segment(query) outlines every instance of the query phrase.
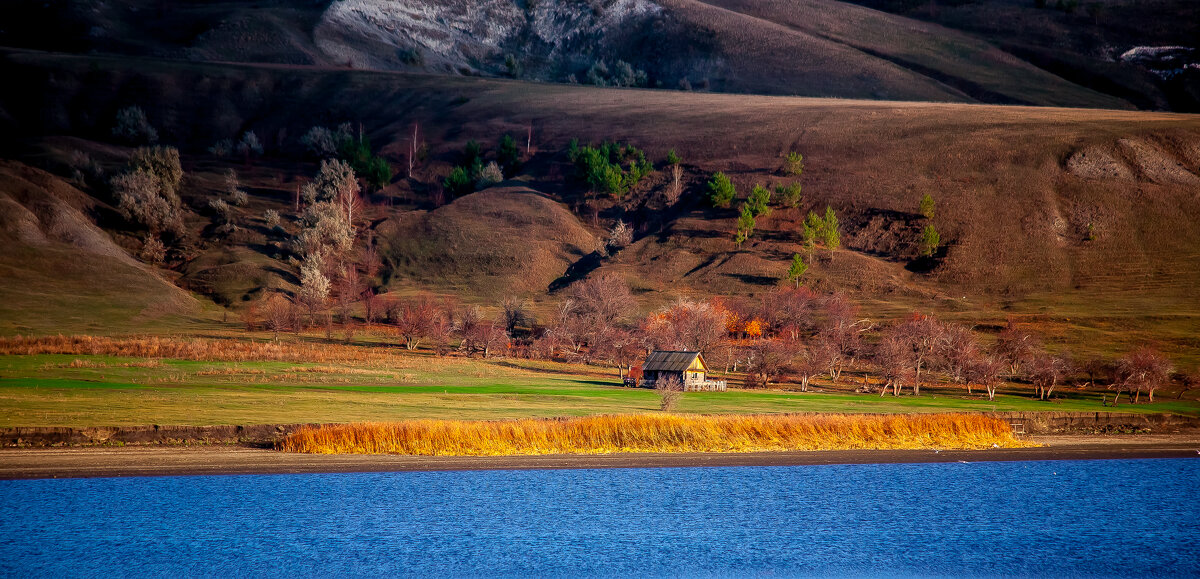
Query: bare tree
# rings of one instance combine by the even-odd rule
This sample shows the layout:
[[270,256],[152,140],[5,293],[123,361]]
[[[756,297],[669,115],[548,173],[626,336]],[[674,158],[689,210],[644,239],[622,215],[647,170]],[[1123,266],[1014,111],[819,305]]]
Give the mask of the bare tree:
[[942,336],[942,325],[933,317],[914,312],[909,318],[893,329],[898,338],[907,343],[912,351],[911,360],[914,372],[913,379],[913,385],[914,395],[919,395],[920,391],[922,372],[934,357]]
[[794,364],[793,369],[800,381],[801,392],[807,392],[812,378],[828,370],[831,365],[832,352],[828,346],[822,345],[807,347],[800,346],[799,342],[795,342],[797,350],[793,356]]
[[557,307],[553,326],[548,331],[546,337],[554,351],[562,350],[570,357],[575,358],[581,356],[591,331],[591,324],[589,320],[577,312],[577,307],[575,299],[567,299],[560,302]]
[[160,179],[143,168],[116,176],[111,183],[114,196],[117,200],[117,208],[126,219],[145,226],[154,236],[165,232],[177,237],[183,232],[183,226],[178,195],[168,192]]
[[525,301],[515,297],[508,297],[503,301],[502,305],[504,325],[505,331],[511,335],[520,327],[532,323],[532,317],[529,312]]
[[1117,386],[1117,398],[1119,398],[1121,389],[1125,388],[1136,395],[1133,403],[1137,403],[1142,391],[1146,391],[1149,397],[1149,401],[1153,403],[1153,395],[1155,390],[1167,383],[1173,367],[1169,359],[1150,347],[1141,347],[1122,358],[1118,363],[1117,372],[1118,379]]
[[810,334],[818,325],[818,313],[821,304],[817,296],[807,287],[789,287],[778,289],[763,296],[760,307],[756,313],[778,336],[793,340],[799,340],[802,336]]
[[495,322],[476,323],[470,332],[468,343],[472,345],[474,350],[480,352],[485,359],[499,351],[506,350],[510,344],[509,334],[505,331],[503,326]]
[[240,310],[239,315],[243,323],[246,332],[252,332],[256,330],[258,326],[259,318],[258,303],[253,302],[248,304]]
[[1022,367],[1036,358],[1042,352],[1042,344],[1038,337],[1017,327],[1015,320],[1010,319],[1005,328],[998,337],[995,348],[995,355],[1008,364],[1008,374],[1013,377],[1018,375]]
[[890,387],[894,396],[899,396],[905,383],[913,379],[914,355],[911,343],[903,336],[894,331],[886,333],[875,349],[874,361],[885,383],[880,395],[885,395]]
[[871,327],[869,321],[858,317],[858,309],[841,294],[836,294],[823,301],[824,319],[817,334],[820,347],[825,350],[823,355],[827,362],[831,381],[836,385],[845,366],[851,364],[861,348],[861,334]]
[[1002,382],[1001,377],[1005,367],[1005,362],[995,356],[980,354],[973,359],[969,365],[966,374],[967,382],[978,384],[984,387],[989,400],[994,400],[997,389]]
[[406,350],[416,350],[422,341],[435,337],[438,329],[438,318],[444,315],[434,298],[428,295],[423,295],[416,298],[405,300],[399,303],[395,315],[394,323],[405,345]]
[[752,377],[754,382],[764,387],[768,387],[772,380],[776,380],[790,369],[791,364],[788,349],[775,340],[761,339],[752,344],[749,349],[749,359],[746,365],[746,372]]
[[623,379],[627,370],[631,368],[645,353],[645,347],[644,342],[639,333],[619,328],[613,328],[604,332],[591,347],[593,357],[602,359],[613,365],[618,371],[618,375]]
[[1176,375],[1180,382],[1181,386],[1180,390],[1177,395],[1177,400],[1181,400],[1186,393],[1193,389],[1200,387],[1200,371],[1193,370],[1192,372],[1181,372]]
[[633,308],[635,303],[627,283],[619,277],[613,274],[589,278],[574,285],[570,297],[575,301],[575,315],[591,320],[598,326],[610,326],[627,316]]
[[[911,380],[915,396],[919,395],[921,374],[932,360],[937,349],[942,331],[941,324],[931,317],[914,312],[903,322],[892,327],[886,331],[877,351],[876,362],[884,372],[889,385],[893,387],[894,394],[898,395],[904,383]],[[898,364],[906,364],[909,371],[901,371]]]
[[419,126],[417,122],[414,122],[413,127],[413,135],[409,143],[408,160],[408,177],[411,178],[413,177],[418,146],[418,130]]
[[362,298],[364,309],[364,322],[368,325],[376,323],[379,318],[379,300],[375,290],[370,287],[364,287],[362,294]]
[[291,301],[281,293],[274,292],[266,297],[261,308],[267,328],[273,333],[274,340],[277,344],[279,340],[279,333],[288,329],[293,317],[293,309]]
[[633,229],[624,220],[618,220],[610,230],[606,245],[609,250],[614,253],[622,249],[631,243],[633,239]]
[[677,377],[673,376],[669,376],[655,381],[655,389],[660,398],[660,410],[664,412],[671,412],[683,396],[683,385]]
[[1041,400],[1045,400],[1049,398],[1057,385],[1073,370],[1070,360],[1063,356],[1058,356],[1043,354],[1034,358],[1029,365],[1029,375]]
[[969,366],[981,353],[981,348],[973,332],[967,328],[956,324],[945,324],[936,349],[936,366],[945,371],[954,382],[965,383],[968,390],[968,394],[972,394],[971,383],[965,378]]
[[667,308],[649,316],[643,321],[642,328],[652,346],[659,349],[681,349],[708,353],[725,334],[726,325],[724,315],[709,302],[698,302],[680,299]]
[[623,279],[611,274],[587,279],[574,285],[569,298],[560,305],[559,314],[553,332],[556,338],[570,342],[572,355],[582,358],[585,363],[590,362],[592,351],[584,347],[598,343],[606,332],[614,328],[631,313],[635,304],[628,285]]
[[673,206],[678,202],[682,194],[682,176],[683,172],[680,164],[673,164],[671,171],[672,181],[667,187],[665,195],[665,200],[668,206]]
[[337,270],[336,280],[333,285],[335,305],[340,323],[349,324],[351,320],[351,311],[355,303],[362,297],[363,291],[362,283],[357,270],[353,265],[347,265]]
[[317,259],[306,259],[301,266],[301,286],[299,296],[300,300],[308,310],[310,321],[320,312],[325,309],[330,292],[330,282],[322,271]]

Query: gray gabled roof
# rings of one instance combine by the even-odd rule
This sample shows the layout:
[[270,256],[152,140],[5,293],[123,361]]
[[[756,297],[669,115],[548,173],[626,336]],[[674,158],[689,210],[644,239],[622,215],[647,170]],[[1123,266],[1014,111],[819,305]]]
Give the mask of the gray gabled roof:
[[700,353],[692,351],[654,351],[647,358],[643,368],[644,371],[666,371],[670,372],[679,371],[684,371],[689,368]]

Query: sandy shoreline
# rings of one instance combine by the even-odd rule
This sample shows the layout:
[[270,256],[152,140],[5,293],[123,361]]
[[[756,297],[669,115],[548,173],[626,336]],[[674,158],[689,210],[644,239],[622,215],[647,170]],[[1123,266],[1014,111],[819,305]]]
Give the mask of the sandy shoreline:
[[1041,436],[1032,438],[1045,446],[1035,448],[974,450],[871,450],[685,454],[640,453],[635,454],[474,457],[442,457],[290,454],[263,449],[223,446],[164,447],[160,446],[11,449],[0,449],[0,479],[71,478],[148,476],[319,473],[480,470],[758,466],[899,463],[1157,458],[1200,458],[1200,435],[1134,435],[1130,436]]

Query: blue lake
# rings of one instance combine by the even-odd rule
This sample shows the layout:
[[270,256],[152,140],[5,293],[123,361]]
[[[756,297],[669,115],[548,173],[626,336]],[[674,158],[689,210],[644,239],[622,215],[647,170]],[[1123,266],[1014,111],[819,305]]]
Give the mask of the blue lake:
[[380,575],[493,576],[663,575],[708,576],[779,575],[1192,576],[1200,575],[1200,459],[758,467],[218,476],[0,481],[0,576],[376,576]]

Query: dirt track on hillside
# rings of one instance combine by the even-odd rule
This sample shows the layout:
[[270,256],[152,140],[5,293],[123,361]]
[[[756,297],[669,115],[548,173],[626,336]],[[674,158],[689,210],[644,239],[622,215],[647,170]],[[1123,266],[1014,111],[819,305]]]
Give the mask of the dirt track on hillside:
[[806,451],[763,453],[558,455],[491,457],[441,457],[289,454],[268,450],[238,447],[182,447],[11,449],[0,450],[0,479],[69,478],[147,476],[437,471],[472,470],[769,466],[893,463],[914,463],[1159,458],[1200,458],[1200,435],[1135,435],[1131,436],[1049,436],[1033,437],[1045,446],[1035,448],[964,451],[901,450]]

